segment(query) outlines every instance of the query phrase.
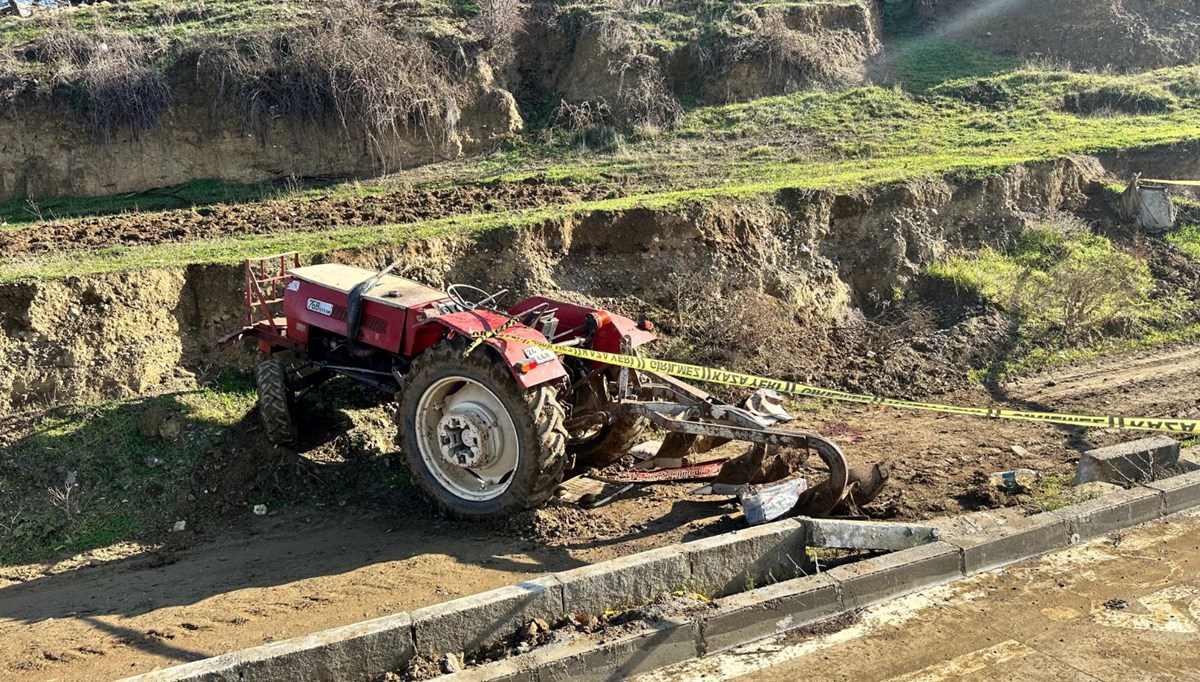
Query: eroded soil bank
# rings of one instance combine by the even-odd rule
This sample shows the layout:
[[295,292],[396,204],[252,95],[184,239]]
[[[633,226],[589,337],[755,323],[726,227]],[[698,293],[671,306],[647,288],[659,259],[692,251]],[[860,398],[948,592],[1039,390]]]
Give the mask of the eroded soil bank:
[[[1081,157],[1016,167],[986,180],[935,178],[849,193],[786,190],[753,200],[715,199],[675,208],[599,211],[547,221],[534,227],[411,239],[400,246],[323,254],[322,259],[374,267],[399,259],[401,273],[439,287],[454,281],[512,290],[514,296],[537,293],[593,302],[635,314],[646,312],[668,327],[689,324],[684,313],[713,296],[744,299],[751,344],[774,346],[775,324],[836,323],[857,310],[874,310],[915,287],[926,267],[951,249],[1005,245],[1038,217],[1054,211],[1107,212],[1103,168],[1095,159]],[[181,367],[192,373],[247,365],[249,353],[217,353],[213,342],[242,321],[241,267],[236,265],[200,265],[0,285],[0,361],[8,370],[0,378],[0,414],[65,401],[90,401],[141,394],[170,384]],[[89,244],[171,241],[217,232],[321,229],[331,221],[381,221],[408,211],[364,200],[362,206],[289,204],[306,215],[261,222],[231,206],[215,217],[146,218],[117,216],[64,223],[62,234],[15,231],[5,238],[35,251],[68,241]],[[537,203],[566,192],[618,192],[614,188],[517,190],[512,201]],[[794,354],[810,357],[810,378],[831,379],[821,354],[791,346]]]
[[[140,416],[165,391],[189,390],[256,361],[249,351],[216,352],[214,340],[241,321],[241,271],[237,265],[201,265],[0,285],[0,363],[13,370],[0,377],[0,448],[20,449],[40,416],[81,409],[62,403],[142,396],[121,406],[124,426],[91,437],[89,417],[56,425],[45,444],[111,449],[109,438],[125,438],[133,459],[113,466],[152,472],[111,493],[117,508],[161,499],[170,513],[155,536],[104,546],[53,564],[10,565],[0,572],[0,631],[7,643],[0,668],[35,680],[114,677],[470,594],[538,574],[742,527],[736,505],[694,497],[690,485],[651,486],[594,512],[556,504],[498,525],[471,525],[440,520],[418,496],[393,454],[396,428],[381,402],[336,381],[300,399],[306,436],[295,452],[273,448],[260,435],[246,397],[245,417],[178,475],[187,481],[168,491],[155,477],[181,463],[144,461],[138,438],[159,439],[162,431],[138,434]],[[1192,416],[1200,397],[1193,347],[1104,360],[1012,384],[981,386],[967,381],[967,373],[1011,352],[1014,332],[1008,318],[962,292],[931,290],[924,272],[946,254],[1008,244],[1027,227],[1063,210],[1114,230],[1105,165],[1085,157],[1019,166],[987,179],[935,178],[851,193],[785,191],[755,199],[718,199],[665,210],[631,209],[570,216],[526,228],[414,239],[400,246],[325,254],[320,258],[374,267],[400,259],[403,273],[437,286],[456,281],[591,302],[655,320],[665,335],[654,354],[832,386],[904,396],[942,395],[942,402],[1090,412]],[[1013,496],[989,488],[988,473],[1025,466],[1064,479],[1081,450],[1130,438],[1130,434],[798,402],[796,427],[825,434],[840,444],[854,464],[892,463],[892,486],[868,511],[876,518],[923,519],[942,514],[1015,505],[1038,509],[1064,501],[1054,494]],[[1173,284],[1198,281],[1195,265],[1159,242],[1144,247]],[[209,424],[189,424],[184,438],[207,434]],[[45,471],[56,487],[73,472]],[[270,511],[264,519],[250,510],[260,503]],[[168,532],[175,521],[186,521],[184,532]]]

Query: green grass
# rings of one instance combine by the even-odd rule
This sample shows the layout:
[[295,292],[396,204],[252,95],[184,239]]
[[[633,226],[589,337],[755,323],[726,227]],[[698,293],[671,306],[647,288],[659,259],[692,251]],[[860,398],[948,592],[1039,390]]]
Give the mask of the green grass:
[[1075,474],[1051,474],[1040,476],[1030,490],[1033,508],[1039,512],[1049,512],[1058,510],[1073,504],[1084,502],[1100,496],[1100,492],[1082,493],[1075,486]]
[[878,74],[884,81],[897,84],[912,92],[922,92],[948,81],[988,77],[1014,70],[1018,64],[1017,60],[984,52],[945,38],[929,35],[924,24],[915,11],[911,0],[885,0],[883,7],[883,32],[886,45],[883,58],[877,68]]
[[[1154,281],[1144,260],[1117,251],[1108,239],[1096,235],[1065,232],[1059,229],[1033,228],[1024,232],[1016,245],[1006,250],[989,249],[944,259],[928,267],[927,274],[959,291],[969,292],[1006,310],[1017,325],[1017,335],[1012,352],[992,365],[972,371],[967,378],[977,381],[1028,374],[1051,366],[1086,361],[1106,354],[1152,348],[1200,339],[1200,306],[1185,293],[1167,293],[1174,288],[1170,283]],[[1093,315],[1071,333],[1064,327],[1064,302],[1073,301],[1085,290],[1100,291]]]
[[900,42],[889,51],[882,67],[887,71],[888,79],[914,92],[923,92],[949,81],[990,77],[1014,70],[1019,64],[1018,60],[981,51],[954,41],[938,38],[920,37]]
[[[940,96],[916,99],[898,90],[873,87],[838,93],[806,93],[694,110],[679,130],[632,142],[613,154],[597,155],[549,146],[523,144],[483,160],[420,171],[428,181],[495,179],[516,180],[531,177],[587,183],[603,178],[618,179],[634,190],[631,196],[533,210],[490,213],[403,225],[288,234],[57,253],[39,258],[0,259],[0,281],[199,263],[232,262],[254,255],[292,248],[308,254],[394,243],[439,233],[515,227],[585,211],[613,211],[635,207],[666,208],[723,196],[749,198],[788,188],[842,190],[946,173],[982,177],[1020,163],[1056,158],[1067,154],[1140,147],[1200,138],[1200,119],[1194,102],[1169,113],[1097,119],[1048,110],[1035,89],[1017,92],[1015,109],[995,110]],[[1178,69],[1144,76],[1157,81],[1188,78],[1196,69]],[[1062,90],[1074,77],[1054,78],[1040,76]]]
[[151,32],[170,37],[179,37],[189,34],[228,35],[253,31],[260,28],[280,26],[295,22],[305,11],[306,3],[288,3],[265,0],[207,0],[201,3],[176,0],[133,0],[119,3],[97,3],[84,7],[41,12],[31,20],[6,21],[0,29],[0,46],[16,45],[39,38],[65,25],[82,30],[108,29],[136,35],[144,35]]
[[1185,224],[1168,233],[1165,237],[1166,241],[1182,251],[1186,254],[1193,260],[1200,261],[1200,224]]
[[[979,80],[949,82],[918,98],[899,89],[869,87],[840,92],[809,92],[691,110],[678,130],[626,138],[613,152],[600,154],[561,143],[559,138],[527,139],[491,156],[417,169],[404,176],[434,185],[470,181],[539,179],[583,183],[618,181],[631,193],[624,198],[518,211],[498,212],[400,225],[184,242],[152,246],[62,252],[35,258],[0,258],[0,281],[203,263],[234,262],[257,254],[293,249],[309,254],[395,243],[443,232],[480,231],[526,225],[586,211],[613,211],[636,207],[667,208],[720,197],[753,198],[786,188],[846,190],[928,176],[955,175],[981,178],[1021,163],[1058,158],[1068,154],[1120,150],[1200,139],[1200,67],[1170,69],[1129,76],[1084,75],[1028,69],[983,80],[987,91],[1000,93],[1004,106],[970,101]],[[1169,111],[1143,115],[1081,116],[1060,109],[1066,95],[1106,86],[1132,92],[1157,87],[1177,98]],[[68,201],[62,213],[79,214],[117,210],[132,203],[146,210],[136,197]],[[200,204],[222,192],[251,198],[256,189],[199,185],[191,198]],[[368,184],[323,188],[316,193],[378,193],[390,190]],[[28,219],[28,207],[11,204],[3,210],[13,220]],[[164,207],[174,198],[158,196]]]
[[[226,38],[250,34],[266,29],[275,30],[295,24],[312,15],[322,5],[306,0],[283,2],[272,0],[206,0],[199,2],[184,0],[129,0],[121,2],[96,3],[64,9],[40,12],[31,19],[17,21],[10,18],[0,23],[0,47],[21,45],[67,27],[90,31],[102,29],[170,42],[186,42],[205,37]],[[404,3],[400,16],[412,24],[433,30],[455,13],[450,3],[439,0],[414,0]]]
[[[6,449],[0,457],[0,565],[22,564],[56,555],[76,553],[122,541],[159,536],[170,529],[171,515],[199,457],[210,451],[253,405],[254,395],[250,381],[237,375],[223,375],[215,384],[191,391],[89,406],[66,406],[52,409],[41,417],[31,433]],[[183,436],[176,442],[144,439],[140,429],[141,418],[147,410],[162,410],[182,420]]]

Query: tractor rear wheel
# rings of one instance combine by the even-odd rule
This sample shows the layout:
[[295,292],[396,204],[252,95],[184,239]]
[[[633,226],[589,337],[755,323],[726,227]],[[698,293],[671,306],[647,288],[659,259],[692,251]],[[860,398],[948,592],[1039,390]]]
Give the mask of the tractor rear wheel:
[[292,409],[294,402],[294,392],[289,383],[287,373],[287,366],[281,357],[275,356],[259,364],[256,373],[258,401],[258,410],[264,433],[269,441],[277,445],[290,445],[296,441],[297,431],[292,416]]
[[450,517],[471,520],[497,518],[538,506],[550,498],[562,477],[566,460],[564,414],[557,402],[555,389],[545,385],[523,390],[506,367],[488,348],[480,348],[464,358],[465,342],[443,342],[418,357],[403,382],[396,414],[399,441],[415,481],[441,512]]

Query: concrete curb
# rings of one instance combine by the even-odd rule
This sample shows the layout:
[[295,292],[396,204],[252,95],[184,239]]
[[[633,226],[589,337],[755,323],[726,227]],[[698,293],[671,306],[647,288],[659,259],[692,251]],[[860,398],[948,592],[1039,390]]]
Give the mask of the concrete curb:
[[[414,654],[469,651],[498,640],[534,618],[552,618],[644,603],[680,588],[722,597],[715,607],[690,620],[664,620],[640,632],[595,641],[584,637],[539,648],[525,655],[459,672],[441,679],[452,681],[510,680],[619,679],[794,629],[841,613],[1059,549],[1200,505],[1200,470],[1125,490],[1056,511],[1025,517],[1005,525],[905,549],[812,575],[804,551],[809,530],[799,521],[787,520],[583,567],[437,605],[199,661],[128,678],[126,682],[270,682],[299,679],[323,682],[364,681],[403,667]],[[769,581],[778,582],[744,592],[740,588]]]

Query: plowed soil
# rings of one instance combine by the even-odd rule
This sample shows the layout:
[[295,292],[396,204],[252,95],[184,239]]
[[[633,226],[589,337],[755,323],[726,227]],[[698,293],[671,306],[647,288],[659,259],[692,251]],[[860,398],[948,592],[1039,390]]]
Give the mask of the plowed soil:
[[[596,511],[558,505],[497,525],[464,524],[437,519],[410,488],[381,494],[334,497],[325,503],[258,518],[243,510],[165,548],[120,547],[91,553],[56,566],[10,567],[0,572],[0,676],[34,680],[86,680],[109,679],[464,596],[537,575],[743,527],[740,513],[733,504],[691,496],[689,484],[643,487]],[[840,443],[853,463],[890,460],[894,467],[890,487],[872,510],[877,517],[922,518],[995,506],[1021,504],[1035,510],[1037,501],[990,491],[985,480],[989,472],[1025,466],[1047,473],[1071,473],[1080,451],[1145,434],[974,419],[968,417],[833,405],[798,414],[795,427],[824,432]],[[976,404],[992,400],[1007,406],[1110,414],[1200,416],[1200,348],[1192,347],[1107,359],[1027,379],[992,393],[978,388],[949,396],[943,401]],[[329,456],[328,443],[305,453],[311,461]]]
[[333,230],[340,228],[410,223],[466,214],[525,209],[551,205],[617,197],[622,194],[618,186],[601,184],[572,185],[530,181],[459,185],[451,188],[417,190],[378,196],[356,197],[325,197],[304,201],[280,201],[199,207],[195,209],[91,217],[38,224],[32,227],[0,231],[0,252],[6,258],[57,251],[132,245],[143,245],[234,236]]

